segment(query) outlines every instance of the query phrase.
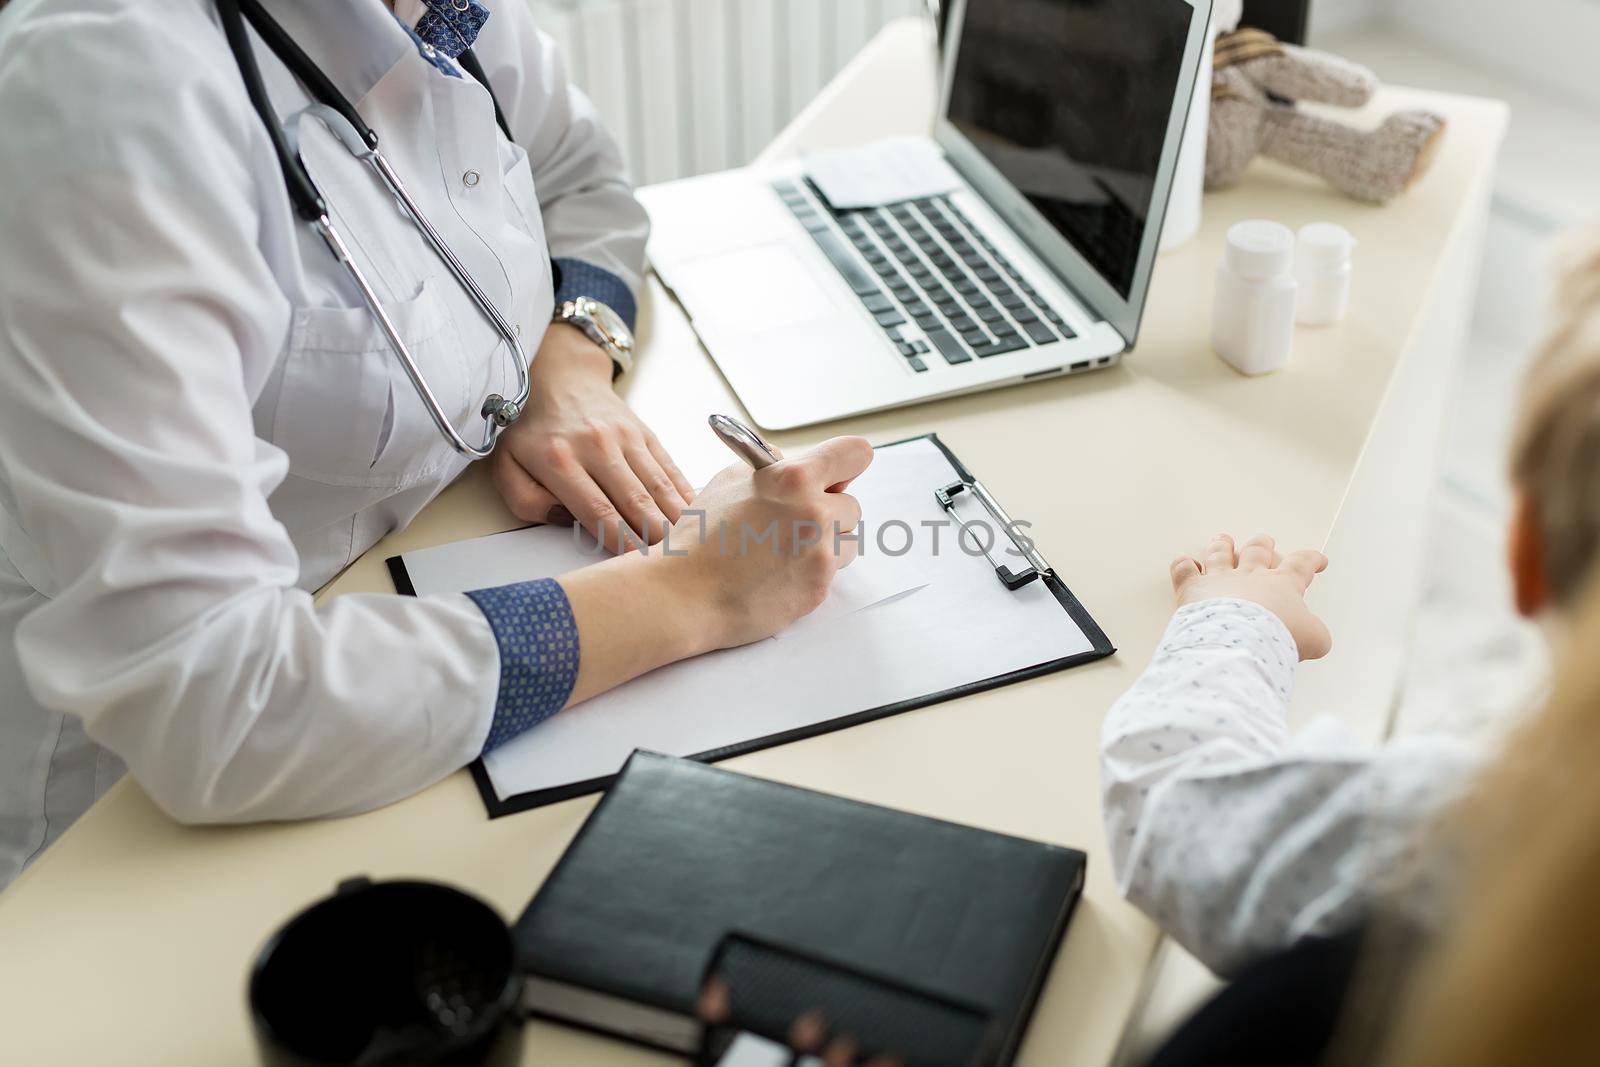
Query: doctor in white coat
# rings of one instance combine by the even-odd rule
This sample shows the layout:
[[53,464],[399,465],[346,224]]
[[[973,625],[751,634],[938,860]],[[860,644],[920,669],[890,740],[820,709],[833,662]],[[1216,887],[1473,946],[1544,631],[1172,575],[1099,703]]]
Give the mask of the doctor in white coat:
[[[557,579],[445,597],[349,596],[318,608],[310,595],[386,533],[403,526],[469,463],[435,426],[357,288],[316,230],[296,214],[266,126],[253,108],[212,0],[14,0],[0,11],[0,824],[0,887],[9,881],[126,770],[173,817],[194,822],[293,818],[360,811],[413,793],[559,710],[665,662],[769,635],[819,603],[844,555],[824,544],[745,559],[684,534],[687,556],[632,552]],[[574,519],[616,543],[625,527],[653,541],[693,503],[716,522],[857,524],[857,503],[839,490],[871,461],[864,441],[843,437],[756,474],[734,465],[696,496],[653,435],[612,392],[626,353],[594,336],[597,316],[631,325],[647,227],[614,145],[520,0],[263,0],[263,6],[368,122],[413,199],[532,355],[530,401],[487,459],[508,507],[525,521]],[[517,395],[513,349],[368,167],[340,142],[289,69],[257,38],[253,51],[275,115],[323,195],[333,221],[454,425],[475,438],[485,395]],[[502,136],[491,96],[456,60],[470,43],[515,138]]]

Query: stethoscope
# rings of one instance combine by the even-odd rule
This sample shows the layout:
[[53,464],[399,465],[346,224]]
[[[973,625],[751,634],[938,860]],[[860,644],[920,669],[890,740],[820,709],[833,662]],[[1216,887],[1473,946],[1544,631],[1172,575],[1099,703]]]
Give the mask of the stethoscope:
[[[458,452],[480,459],[489,455],[500,432],[519,417],[530,396],[529,362],[516,332],[441,238],[378,148],[378,138],[347,99],[309,57],[262,8],[258,0],[216,0],[222,24],[253,106],[267,129],[297,214],[313,225],[339,263],[345,268],[402,364],[407,375],[437,427]],[[357,158],[370,165],[456,279],[471,296],[514,353],[520,393],[513,401],[492,392],[480,408],[486,428],[481,445],[474,445],[457,430],[435,396],[385,307],[329,218],[326,204],[298,153],[292,150],[271,106],[245,27],[246,20],[317,102],[311,109]],[[469,49],[460,55],[457,62],[489,92],[500,127],[510,139],[510,130],[483,70]]]

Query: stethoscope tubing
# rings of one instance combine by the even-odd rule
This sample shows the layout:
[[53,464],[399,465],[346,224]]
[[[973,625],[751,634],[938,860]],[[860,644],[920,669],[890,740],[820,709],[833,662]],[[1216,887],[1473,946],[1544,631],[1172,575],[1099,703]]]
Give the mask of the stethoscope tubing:
[[[311,223],[351,279],[394,352],[436,427],[456,451],[478,460],[490,455],[500,432],[520,416],[531,394],[530,363],[516,328],[508,322],[442,238],[410,194],[400,176],[378,150],[378,137],[357,114],[353,105],[261,7],[257,0],[216,0],[224,29],[252,102],[271,136],[289,194],[301,216]],[[323,197],[298,154],[292,151],[271,107],[244,25],[246,20],[318,102],[311,110],[352,153],[370,166],[462,288],[466,290],[509,347],[517,373],[518,391],[515,400],[491,392],[479,411],[486,424],[482,442],[475,446],[458,431],[438,400],[388,312],[333,223]]]

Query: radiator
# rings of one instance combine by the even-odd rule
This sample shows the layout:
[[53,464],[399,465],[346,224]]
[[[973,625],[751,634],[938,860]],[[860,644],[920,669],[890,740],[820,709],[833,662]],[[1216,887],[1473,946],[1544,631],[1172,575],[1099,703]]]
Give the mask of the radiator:
[[530,0],[540,25],[564,47],[573,81],[587,92],[624,150],[634,182],[645,184],[742,165],[760,151],[864,45],[888,20],[924,12],[924,0]]

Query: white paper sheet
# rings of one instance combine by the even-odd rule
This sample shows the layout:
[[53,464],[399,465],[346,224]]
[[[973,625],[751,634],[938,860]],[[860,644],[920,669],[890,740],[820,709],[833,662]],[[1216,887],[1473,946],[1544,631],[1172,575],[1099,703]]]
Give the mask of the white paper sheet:
[[873,207],[947,193],[961,186],[962,181],[934,142],[925,137],[907,137],[891,138],[852,148],[818,152],[804,157],[805,173],[821,190],[831,206],[837,209]]
[[[933,493],[956,477],[944,454],[930,440],[879,449],[871,467],[851,488],[864,508],[865,542],[862,557],[839,574],[830,606],[790,627],[781,637],[673,664],[559,714],[490,753],[484,761],[495,790],[502,798],[615,774],[636,747],[685,756],[813,725],[857,712],[920,697],[1092,650],[1091,642],[1041,581],[1011,592],[998,581],[990,564],[959,538]],[[561,574],[594,559],[566,529],[539,527],[406,554],[406,568],[418,595],[461,591]],[[962,522],[984,518],[981,506],[963,503]],[[1003,537],[996,547],[997,558],[1023,562],[1007,555]]]

